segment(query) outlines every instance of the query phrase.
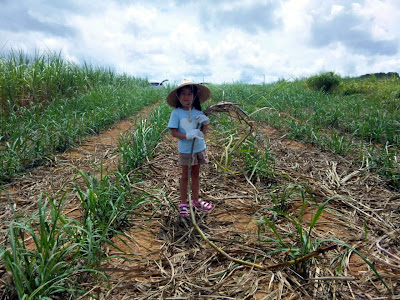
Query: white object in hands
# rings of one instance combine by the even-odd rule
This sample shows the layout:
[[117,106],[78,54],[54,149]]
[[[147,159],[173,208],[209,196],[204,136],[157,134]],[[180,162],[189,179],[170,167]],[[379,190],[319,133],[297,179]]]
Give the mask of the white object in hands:
[[198,129],[194,129],[190,130],[190,131],[186,133],[186,138],[187,140],[191,140],[195,138],[204,139],[204,134]]
[[196,129],[198,122],[194,120],[190,120],[187,118],[183,118],[180,122],[180,127],[186,132],[188,132],[192,130],[192,129]]
[[202,124],[207,125],[210,123],[210,120],[206,115],[202,114],[195,117],[195,119],[196,119],[198,123]]

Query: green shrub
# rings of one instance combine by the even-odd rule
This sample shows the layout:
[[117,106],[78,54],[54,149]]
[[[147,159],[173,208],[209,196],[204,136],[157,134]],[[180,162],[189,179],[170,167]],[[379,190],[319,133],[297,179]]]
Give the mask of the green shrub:
[[333,72],[326,72],[321,74],[312,76],[307,79],[306,82],[307,86],[310,88],[318,91],[329,92],[338,87],[341,81],[341,77]]

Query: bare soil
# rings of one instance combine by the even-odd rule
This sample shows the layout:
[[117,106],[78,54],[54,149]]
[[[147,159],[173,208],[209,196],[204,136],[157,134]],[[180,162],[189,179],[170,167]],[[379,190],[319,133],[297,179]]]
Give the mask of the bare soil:
[[[111,285],[86,286],[101,299],[400,299],[400,241],[399,236],[400,194],[389,187],[384,180],[351,158],[334,155],[286,138],[283,132],[259,125],[257,132],[263,138],[276,159],[273,174],[250,182],[241,176],[219,172],[214,162],[219,160],[222,149],[208,138],[207,142],[211,163],[201,168],[201,197],[215,206],[210,212],[195,210],[197,223],[209,239],[233,257],[267,266],[291,260],[287,252],[270,253],[281,247],[276,243],[266,242],[267,238],[276,239],[272,231],[259,221],[264,217],[274,222],[279,233],[290,247],[297,247],[300,242],[295,225],[288,219],[277,215],[267,208],[275,206],[269,193],[280,195],[290,185],[304,186],[312,197],[301,219],[306,232],[318,206],[331,199],[312,233],[312,241],[335,238],[342,241],[361,253],[373,264],[395,295],[391,296],[372,269],[354,252],[341,245],[309,260],[308,264],[265,270],[238,265],[218,252],[202,239],[189,220],[180,217],[171,203],[179,204],[179,181],[180,169],[177,163],[176,142],[168,134],[155,150],[154,158],[142,167],[141,182],[136,188],[146,191],[154,199],[153,204],[144,205],[132,217],[132,229],[126,232],[134,241],[127,241],[134,251],[119,243],[129,254],[130,261],[113,258],[103,265],[110,277]],[[106,171],[116,170],[118,161],[118,135],[135,126],[133,120],[125,120],[99,135],[88,138],[82,145],[54,157],[50,165],[33,169],[6,185],[6,193],[1,194],[2,208],[0,242],[4,243],[8,227],[7,223],[12,217],[9,200],[20,215],[31,215],[36,209],[41,192],[55,195],[59,190],[67,190],[71,183],[78,180],[77,169],[94,172],[94,164],[102,164]],[[303,202],[300,194],[285,200],[287,213],[297,219],[301,212]],[[79,201],[71,201],[65,211],[69,216],[80,217]],[[124,254],[115,249],[106,248],[107,255]],[[0,270],[0,280],[6,276],[5,270]]]

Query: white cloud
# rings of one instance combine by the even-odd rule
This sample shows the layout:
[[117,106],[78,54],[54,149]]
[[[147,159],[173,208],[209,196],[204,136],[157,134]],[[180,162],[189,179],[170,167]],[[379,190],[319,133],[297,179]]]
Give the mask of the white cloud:
[[399,71],[400,2],[396,0],[330,0],[324,1],[314,0],[258,1],[254,0],[216,1],[136,1],[118,0],[101,2],[75,0],[67,2],[44,0],[20,0],[15,2],[2,2],[0,9],[0,32],[4,53],[10,47],[32,52],[36,49],[60,51],[65,58],[77,62],[87,62],[113,68],[117,71],[152,80],[162,80],[167,78],[172,82],[179,82],[184,78],[218,83],[235,81],[262,82],[264,77],[268,80],[308,76],[323,71],[335,71],[344,76],[348,75],[355,76],[365,73]]
[[370,27],[373,37],[378,40],[399,39],[400,25],[399,18],[400,20],[400,2],[396,0],[381,1],[375,0],[367,0],[364,6],[357,3],[353,5],[353,10],[355,14],[361,17],[366,21],[363,25]]

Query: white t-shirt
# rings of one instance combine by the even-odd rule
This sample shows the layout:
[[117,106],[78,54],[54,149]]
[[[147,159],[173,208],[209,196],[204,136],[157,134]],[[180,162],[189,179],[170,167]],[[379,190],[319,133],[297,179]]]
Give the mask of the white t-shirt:
[[[189,111],[184,110],[181,108],[177,108],[172,111],[168,125],[168,128],[172,129],[173,128],[177,128],[178,132],[185,133],[185,134],[192,129],[197,129],[198,123],[195,119],[196,116],[203,114],[202,112],[196,109],[192,108],[191,113],[192,120],[189,120]],[[193,140],[178,139],[178,151],[181,153],[191,153],[191,149]],[[204,139],[196,138],[193,150],[193,153],[197,153],[202,151],[206,149],[206,145]]]

